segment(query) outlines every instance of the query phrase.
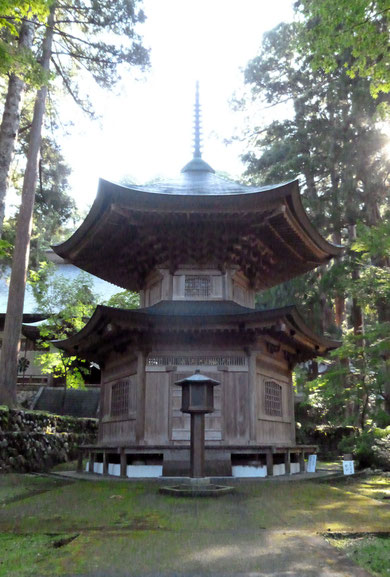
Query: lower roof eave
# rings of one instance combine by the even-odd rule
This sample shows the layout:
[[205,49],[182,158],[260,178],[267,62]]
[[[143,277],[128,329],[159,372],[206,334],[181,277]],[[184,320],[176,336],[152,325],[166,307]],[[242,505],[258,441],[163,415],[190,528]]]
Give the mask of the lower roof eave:
[[303,361],[314,358],[340,346],[340,342],[315,335],[306,324],[294,306],[263,311],[242,307],[234,303],[232,309],[238,312],[228,314],[229,306],[225,306],[223,314],[198,314],[173,314],[169,314],[169,307],[152,307],[131,310],[102,306],[97,307],[91,319],[80,332],[65,340],[52,342],[55,346],[71,354],[93,361],[97,361],[112,347],[114,342],[120,338],[122,342],[135,336],[145,340],[145,335],[168,334],[189,332],[231,334],[246,335],[250,334],[254,336],[267,335],[286,345],[299,350]]

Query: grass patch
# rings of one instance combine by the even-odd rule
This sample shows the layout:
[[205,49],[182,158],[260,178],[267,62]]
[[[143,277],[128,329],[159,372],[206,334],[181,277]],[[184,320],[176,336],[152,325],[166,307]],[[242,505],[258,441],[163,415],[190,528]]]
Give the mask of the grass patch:
[[390,482],[390,477],[383,475],[376,475],[366,478],[355,479],[351,478],[349,485],[349,489],[354,492],[369,498],[381,501],[386,502],[390,505]]
[[0,534],[0,549],[1,553],[0,568],[0,577],[35,577],[40,574],[47,575],[46,571],[41,573],[41,568],[52,566],[57,555],[58,544],[61,540],[72,539],[73,536],[48,535],[44,534],[30,535]]
[[0,475],[0,506],[11,499],[21,498],[29,494],[46,490],[50,490],[62,484],[62,481],[42,476],[26,474],[7,474],[3,475]]
[[[158,484],[154,482],[96,481],[80,481],[64,485],[54,479],[25,475],[13,476],[7,475],[0,478],[3,490],[10,484],[8,495],[15,494],[15,489],[26,492],[22,501],[6,502],[0,507],[0,577],[58,576],[85,574],[99,570],[102,575],[111,571],[119,575],[123,567],[131,567],[134,575],[157,572],[178,573],[185,571],[212,574],[234,574],[259,571],[259,563],[268,562],[271,569],[277,552],[283,551],[294,557],[299,571],[300,564],[306,556],[306,545],[291,534],[364,531],[375,532],[388,530],[390,509],[387,501],[380,502],[366,496],[363,483],[384,487],[380,478],[348,480],[338,484],[324,484],[309,482],[248,482],[237,486],[237,493],[219,499],[197,498],[190,499],[158,495]],[[46,492],[33,492],[44,487]]]
[[230,530],[287,529],[295,530],[306,529],[316,531],[353,531],[362,526],[367,531],[379,531],[387,527],[389,515],[388,502],[375,501],[356,491],[352,491],[349,483],[336,486],[306,482],[283,483],[267,482],[244,484],[238,487],[237,494],[225,496],[221,499],[183,498],[158,495],[158,483],[93,481],[82,481],[62,486],[54,486],[50,491],[12,503],[0,509],[0,530],[25,532],[47,531],[74,531],[121,527],[130,529],[145,525],[151,529],[179,531],[203,530],[210,531]]
[[376,576],[381,577],[389,577],[390,573],[390,537],[363,536],[356,538],[345,538],[329,539],[329,542],[340,550],[341,550],[356,563],[362,567],[368,570]]
[[342,470],[342,462],[341,457],[340,459],[328,460],[318,460],[317,463],[317,469],[325,470],[329,471],[333,471],[337,472]]
[[[69,461],[58,464],[57,465],[53,467],[52,472],[61,472],[66,471],[64,472],[71,471],[76,471],[77,467],[77,460],[72,460],[74,461]],[[83,460],[83,471],[85,471],[85,467],[87,460]]]

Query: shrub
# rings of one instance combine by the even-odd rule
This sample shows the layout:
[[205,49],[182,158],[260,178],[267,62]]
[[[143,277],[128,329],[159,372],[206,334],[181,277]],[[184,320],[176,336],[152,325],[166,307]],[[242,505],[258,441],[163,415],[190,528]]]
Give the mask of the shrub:
[[390,468],[390,426],[383,428],[375,428],[346,437],[343,437],[338,446],[339,450],[343,453],[352,453],[356,461],[359,468],[374,467],[380,467],[386,469]]

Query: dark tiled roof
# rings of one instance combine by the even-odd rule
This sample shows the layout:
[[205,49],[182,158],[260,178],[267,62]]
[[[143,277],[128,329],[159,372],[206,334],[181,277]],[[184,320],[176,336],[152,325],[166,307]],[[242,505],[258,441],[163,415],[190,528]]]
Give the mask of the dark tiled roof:
[[98,414],[100,398],[100,388],[83,390],[71,389],[55,388],[44,387],[36,401],[34,406],[34,410],[40,410],[59,415],[67,415],[77,417],[84,417],[97,418]]
[[[129,185],[128,188],[132,190],[138,190],[144,192],[181,195],[211,195],[215,196],[224,195],[250,193],[272,190],[280,187],[285,183],[260,187],[248,186],[240,184],[217,175],[213,170],[202,170],[194,167],[195,160],[192,160],[183,170],[179,176],[175,179],[153,183],[148,185]],[[201,161],[207,168],[208,164],[201,160]]]
[[176,332],[229,330],[238,333],[242,331],[259,331],[300,349],[306,347],[307,354],[306,359],[314,357],[338,346],[338,342],[314,334],[293,306],[267,310],[259,310],[243,307],[231,301],[209,302],[204,301],[192,302],[164,301],[150,307],[131,310],[99,306],[87,324],[80,332],[64,341],[53,342],[57,347],[91,360],[99,360],[98,350],[121,334],[140,333],[151,334],[155,331]]
[[232,301],[175,301],[162,301],[149,307],[140,309],[134,309],[134,313],[156,316],[169,316],[173,315],[184,316],[207,316],[247,314],[253,314],[254,309],[242,306]]

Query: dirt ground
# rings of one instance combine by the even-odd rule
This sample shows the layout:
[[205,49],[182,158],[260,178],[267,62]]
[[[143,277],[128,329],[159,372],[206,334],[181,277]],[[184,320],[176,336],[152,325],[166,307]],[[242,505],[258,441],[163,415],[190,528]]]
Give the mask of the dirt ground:
[[372,574],[354,564],[350,557],[330,544],[325,535],[390,531],[390,502],[382,498],[386,490],[386,482],[349,479],[343,482],[318,483],[306,481],[287,483],[272,481],[246,483],[238,486],[236,494],[214,499],[189,499],[159,495],[156,482],[71,481],[28,475],[7,475],[0,477],[0,577],[48,576],[107,577],[170,576],[191,577],[195,576],[286,577],[364,577]]

